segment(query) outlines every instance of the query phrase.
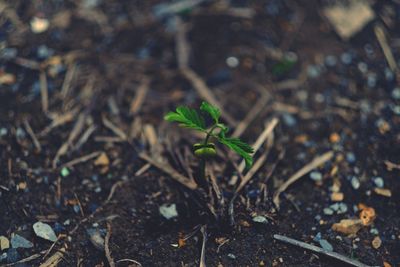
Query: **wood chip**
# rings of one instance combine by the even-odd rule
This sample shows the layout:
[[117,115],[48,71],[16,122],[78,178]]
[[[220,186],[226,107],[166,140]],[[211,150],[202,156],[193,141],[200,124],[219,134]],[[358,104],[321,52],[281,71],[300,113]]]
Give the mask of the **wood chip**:
[[392,195],[392,194],[391,190],[382,188],[374,188],[374,192],[379,195],[387,197],[391,197]]
[[331,200],[335,202],[339,202],[343,200],[344,198],[344,194],[340,192],[333,192],[331,195]]
[[376,218],[376,213],[374,208],[370,207],[366,207],[362,209],[359,216],[364,226],[368,226],[372,224]]
[[333,224],[332,226],[332,230],[348,235],[354,235],[362,228],[363,224],[361,219],[344,219],[337,223]]
[[379,236],[376,236],[372,241],[371,243],[373,247],[373,248],[377,249],[381,247],[382,243],[382,241]]

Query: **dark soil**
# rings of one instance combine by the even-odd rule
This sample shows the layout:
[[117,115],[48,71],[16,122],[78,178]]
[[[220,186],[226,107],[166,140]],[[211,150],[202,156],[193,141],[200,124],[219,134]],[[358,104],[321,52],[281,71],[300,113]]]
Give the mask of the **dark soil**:
[[[382,24],[395,59],[399,59],[399,1],[380,1],[372,7],[377,17],[348,41],[343,41],[322,15],[322,8],[332,1],[208,1],[176,14],[187,27],[186,37],[190,45],[189,66],[205,81],[224,108],[237,122],[241,121],[262,96],[267,96],[266,104],[240,138],[252,144],[272,117],[280,118],[274,133],[274,142],[266,163],[244,188],[234,205],[235,226],[230,226],[227,211],[219,222],[200,205],[204,200],[153,166],[135,175],[147,163],[138,156],[143,151],[165,157],[176,170],[187,176],[187,170],[178,157],[187,157],[189,168],[196,172],[197,161],[189,151],[197,136],[163,121],[164,114],[182,103],[197,108],[203,99],[178,68],[176,45],[176,22],[173,15],[156,17],[161,1],[21,1],[13,0],[0,15],[0,78],[7,74],[14,75],[15,81],[0,84],[0,234],[10,239],[15,232],[34,243],[33,249],[17,248],[17,258],[7,257],[1,264],[11,263],[50,249],[52,242],[37,237],[31,227],[38,220],[48,223],[60,238],[46,258],[62,248],[67,250],[58,266],[107,266],[109,262],[103,248],[98,249],[91,243],[87,229],[98,229],[105,238],[108,223],[111,229],[109,249],[114,262],[123,259],[137,260],[144,266],[199,266],[202,242],[201,225],[207,225],[206,262],[208,266],[343,266],[342,262],[273,240],[273,234],[279,234],[319,246],[314,239],[318,233],[333,246],[334,251],[367,264],[400,266],[400,168],[389,169],[385,162],[400,163],[400,98],[399,73],[390,69],[374,32],[374,25]],[[271,200],[276,188],[314,158],[330,150],[335,152],[334,158],[316,170],[323,175],[321,181],[313,181],[307,174],[283,193],[279,212]],[[378,216],[372,225],[364,227],[355,235],[349,237],[330,228],[340,220],[358,217],[356,206],[361,203],[374,208]],[[231,161],[240,162],[234,155],[229,161],[223,148],[211,167],[228,202],[236,188],[228,183],[235,170]],[[338,180],[348,209],[341,214],[326,215],[323,210],[336,202],[331,201],[332,184]],[[94,158],[68,168],[69,174],[62,176],[63,164],[96,151],[105,152],[111,162],[106,167],[96,166]],[[132,115],[129,110],[145,76],[151,83],[140,109]],[[294,52],[299,60],[291,67],[277,68],[283,62],[266,51],[266,47],[286,53]],[[66,152],[52,165],[58,150],[68,139],[83,115],[84,127],[72,141]],[[46,73],[49,98],[49,113],[42,110],[40,72]],[[30,24],[34,16],[47,18],[51,24],[48,30],[38,34],[32,32]],[[167,221],[159,212],[160,205],[177,204],[178,217]],[[387,198],[374,192],[376,177],[381,177],[392,195]],[[17,266],[38,266],[45,261],[43,254]],[[72,113],[70,119],[49,130],[44,130],[60,116]],[[105,117],[128,137],[124,140],[104,124]],[[251,9],[255,13],[246,18],[230,12],[235,8]],[[29,123],[41,146],[39,152],[24,122]],[[80,147],[76,145],[90,126],[94,130]],[[147,130],[154,128],[158,143],[154,146]],[[238,65],[230,68],[226,62],[228,57],[236,57]],[[380,248],[373,248],[371,242],[378,235],[382,241]],[[253,222],[256,215],[267,217],[268,224]],[[354,176],[361,184],[356,190],[350,182]],[[182,237],[194,231],[194,235],[184,243]],[[295,86],[278,86],[289,79]],[[42,64],[39,69],[21,60]],[[17,56],[3,56],[14,48]],[[116,266],[136,266],[125,261]],[[285,156],[279,161],[278,156],[283,150]],[[68,79],[74,68],[75,72],[69,83]],[[262,147],[256,158],[267,149]],[[275,164],[271,177],[266,177]],[[265,191],[260,190],[267,180]]]

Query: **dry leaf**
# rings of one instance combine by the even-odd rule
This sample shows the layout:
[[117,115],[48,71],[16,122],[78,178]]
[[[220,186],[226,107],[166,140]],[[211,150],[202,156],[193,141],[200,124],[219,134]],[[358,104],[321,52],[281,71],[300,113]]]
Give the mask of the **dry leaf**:
[[362,221],[359,219],[344,219],[337,223],[336,223],[332,225],[332,229],[335,231],[349,235],[353,235],[357,233],[362,227]]
[[376,236],[372,241],[372,246],[376,249],[377,249],[381,246],[382,242],[382,241],[379,236]]
[[368,2],[359,0],[357,1],[349,1],[347,5],[342,4],[340,1],[336,4],[332,6],[326,7],[323,12],[324,14],[333,26],[336,32],[345,40],[349,39],[352,36],[359,31],[369,22],[375,17],[375,15]]

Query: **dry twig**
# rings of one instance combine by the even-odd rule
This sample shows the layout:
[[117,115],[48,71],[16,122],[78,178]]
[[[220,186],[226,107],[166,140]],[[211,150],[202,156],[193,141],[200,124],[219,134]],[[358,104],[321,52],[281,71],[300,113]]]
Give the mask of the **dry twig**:
[[133,115],[137,113],[140,109],[142,105],[149,90],[150,81],[147,77],[145,78],[144,78],[138,88],[135,96],[130,105],[130,114]]
[[102,121],[104,125],[104,126],[111,130],[113,133],[123,140],[127,140],[127,135],[118,127],[109,120],[104,116],[102,117]]
[[56,168],[58,160],[60,159],[60,157],[66,154],[71,146],[73,142],[82,131],[85,123],[86,115],[84,114],[80,114],[77,121],[74,126],[68,137],[67,141],[60,147],[55,156],[52,163],[53,168]]
[[277,209],[279,209],[280,205],[280,200],[279,198],[281,193],[285,191],[289,186],[298,180],[306,174],[312,170],[318,167],[328,161],[333,157],[334,153],[332,151],[328,151],[330,152],[327,152],[322,155],[318,156],[311,161],[311,162],[304,166],[290,177],[289,179],[278,188],[274,194],[273,199],[274,204],[276,205]]
[[115,267],[115,263],[113,257],[112,259],[111,253],[109,247],[109,241],[111,236],[112,230],[111,225],[108,221],[107,224],[107,233],[105,237],[104,247],[105,249],[105,254],[108,261],[110,267]]
[[200,261],[200,267],[206,267],[205,256],[206,248],[205,250],[206,245],[207,237],[206,225],[203,225],[200,230],[202,234],[203,238],[202,245]]
[[63,167],[71,167],[77,164],[86,162],[87,161],[97,157],[98,156],[103,152],[101,151],[96,151],[87,155],[77,158],[66,163],[60,166]]
[[54,267],[58,266],[59,263],[63,258],[65,251],[66,251],[64,247],[58,251],[56,252],[43,263],[38,267]]
[[197,189],[197,184],[192,180],[182,175],[174,169],[168,163],[159,161],[154,159],[148,155],[143,152],[139,154],[139,157],[146,161],[170,176],[175,180],[190,189],[193,190]]
[[374,31],[380,45],[383,51],[385,57],[389,66],[392,71],[396,71],[397,67],[396,61],[394,57],[391,49],[389,45],[388,44],[383,27],[380,25],[378,24],[374,26]]
[[322,248],[313,245],[300,241],[280,235],[276,234],[275,233],[274,238],[277,240],[306,249],[318,253],[334,258],[338,260],[357,267],[371,267],[358,261],[342,255],[338,253],[334,252],[327,251]]
[[37,138],[29,123],[29,122],[26,118],[23,122],[26,130],[31,138],[35,147],[36,147],[37,152],[40,153],[41,151],[41,147],[40,143]]
[[48,100],[48,87],[46,73],[45,71],[41,71],[39,75],[40,85],[41,98],[42,110],[45,114],[48,112],[49,103]]

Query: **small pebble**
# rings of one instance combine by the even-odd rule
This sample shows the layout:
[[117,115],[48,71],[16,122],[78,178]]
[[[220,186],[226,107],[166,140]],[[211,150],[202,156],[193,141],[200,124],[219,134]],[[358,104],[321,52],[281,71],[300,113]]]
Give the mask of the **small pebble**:
[[333,215],[334,211],[330,208],[324,208],[323,211],[324,214],[327,215]]
[[382,177],[377,177],[373,178],[374,184],[377,186],[375,187],[382,188],[384,187],[384,181]]
[[9,60],[14,59],[17,55],[17,49],[15,48],[5,48],[0,51],[0,58],[5,60]]
[[172,219],[178,216],[178,213],[176,208],[176,204],[164,204],[159,207],[159,211],[162,216],[168,220]]
[[395,100],[400,100],[400,89],[399,87],[395,87],[397,88],[394,88],[391,94],[392,98],[397,99]]
[[330,209],[332,209],[334,211],[338,211],[340,207],[339,204],[340,203],[336,203],[331,205],[330,204]]
[[317,171],[314,171],[310,173],[310,178],[315,181],[321,181],[322,179],[322,175],[321,173]]
[[374,235],[378,235],[379,233],[378,229],[376,228],[371,228],[370,231],[370,233]]
[[369,73],[367,76],[367,83],[368,87],[372,88],[376,86],[377,82],[377,75],[374,73]]
[[350,163],[354,163],[356,160],[356,158],[354,154],[355,153],[349,152],[347,153],[346,154],[346,161]]
[[353,176],[351,180],[351,184],[353,188],[357,190],[357,188],[358,190],[360,186],[360,182],[358,178],[354,176]]
[[344,194],[341,192],[333,192],[331,195],[331,200],[337,202],[339,202],[343,200],[344,198]]
[[385,79],[388,81],[392,81],[394,78],[394,74],[389,68],[385,68],[385,72],[384,70],[385,75]]
[[228,57],[226,60],[226,64],[231,68],[235,68],[239,65],[239,61],[238,58],[231,56],[233,57]]
[[21,258],[21,257],[18,252],[16,248],[12,248],[7,251],[7,262],[10,263],[14,263],[20,260]]
[[319,67],[314,65],[311,65],[307,67],[307,75],[311,78],[318,78],[316,77],[320,76],[321,72]]
[[45,32],[49,27],[50,24],[48,19],[37,17],[33,17],[31,21],[30,22],[32,32],[38,34]]
[[347,212],[348,210],[348,206],[344,203],[339,203],[339,208],[337,212],[338,214],[342,214]]
[[2,137],[6,135],[7,135],[8,131],[7,128],[0,128],[0,137]]
[[296,118],[293,116],[289,114],[285,113],[282,115],[283,121],[284,122],[286,126],[291,127],[295,126],[297,122]]
[[67,167],[63,167],[61,170],[61,176],[64,177],[68,176],[70,173],[69,169]]
[[230,253],[227,255],[230,259],[235,260],[236,258],[236,256],[234,254]]
[[263,216],[255,216],[252,220],[257,223],[259,223],[268,224],[268,220]]
[[0,262],[5,261],[3,260],[7,259],[7,253],[4,252],[4,253],[0,255]]
[[352,57],[350,53],[345,53],[341,54],[340,58],[342,63],[348,65],[352,63]]
[[332,67],[336,65],[337,61],[336,57],[333,55],[330,55],[326,56],[325,60],[325,64],[330,67]]
[[92,243],[94,247],[95,247],[101,251],[105,250],[104,249],[104,243],[105,241],[99,229],[91,228],[89,229],[87,229],[87,234],[89,235],[91,243]]
[[376,249],[377,249],[382,245],[382,241],[379,236],[376,236],[372,241],[372,246]]
[[357,66],[360,72],[365,73],[368,71],[368,66],[367,64],[363,62],[359,62]]

